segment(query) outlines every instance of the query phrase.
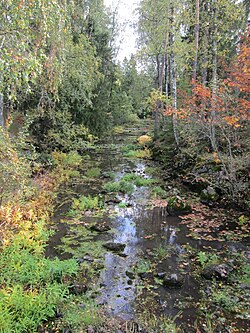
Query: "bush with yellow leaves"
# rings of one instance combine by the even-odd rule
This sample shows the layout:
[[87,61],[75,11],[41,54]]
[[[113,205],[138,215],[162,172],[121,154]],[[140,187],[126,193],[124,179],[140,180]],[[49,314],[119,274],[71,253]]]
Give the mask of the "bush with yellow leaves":
[[148,135],[143,135],[138,138],[138,142],[141,146],[145,146],[152,142],[152,137]]

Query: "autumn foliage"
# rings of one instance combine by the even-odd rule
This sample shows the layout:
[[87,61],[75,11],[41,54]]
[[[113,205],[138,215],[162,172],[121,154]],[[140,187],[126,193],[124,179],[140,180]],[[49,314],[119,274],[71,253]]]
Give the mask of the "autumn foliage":
[[249,99],[250,87],[250,34],[249,29],[241,38],[238,49],[238,55],[231,65],[227,72],[227,78],[220,81],[216,90],[216,94],[214,94],[211,86],[205,86],[204,84],[197,82],[196,83],[192,82],[192,86],[194,86],[191,97],[182,92],[183,106],[177,110],[173,110],[173,108],[168,106],[163,112],[164,115],[171,115],[175,112],[180,120],[183,119],[187,122],[194,122],[199,123],[204,127],[212,124],[223,130],[224,128],[228,126],[235,129],[246,125],[246,122],[250,120],[250,103]]

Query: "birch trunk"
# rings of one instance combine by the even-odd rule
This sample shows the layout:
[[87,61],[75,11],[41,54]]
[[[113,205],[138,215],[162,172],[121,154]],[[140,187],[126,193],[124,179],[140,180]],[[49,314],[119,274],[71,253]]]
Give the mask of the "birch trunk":
[[[206,18],[204,30],[205,31],[204,33],[203,48],[203,59],[202,61],[203,65],[202,78],[202,82],[204,86],[207,86],[208,65],[208,58],[209,40],[209,24],[207,16]],[[203,5],[203,13],[206,13],[211,10],[210,9],[209,3],[206,3],[206,1]]]
[[[3,96],[1,92],[0,93],[0,126],[3,127],[4,127],[4,121],[3,106]],[[1,81],[0,84],[1,86]]]
[[[3,101],[2,84],[2,73],[0,73],[0,126],[3,127],[4,127],[4,110]],[[1,41],[0,46],[0,50],[1,50],[4,44],[5,38],[4,36],[3,39]]]
[[173,4],[170,9],[170,33],[169,37],[170,45],[170,86],[171,100],[173,111],[173,131],[175,140],[177,147],[179,147],[178,126],[178,122],[177,115],[176,110],[177,112],[177,92],[176,71],[176,66],[174,50],[174,9]]
[[[169,100],[169,75],[170,77],[169,68],[169,56],[166,52],[165,59],[165,87],[166,101],[166,105],[168,108]],[[163,118],[164,123],[163,127],[165,131],[166,127],[166,117],[164,114],[164,120]]]
[[199,42],[199,32],[200,28],[199,24],[200,14],[200,1],[198,0],[196,0],[196,12],[195,33],[194,31],[195,37],[195,52],[193,68],[193,89],[195,89],[197,77],[197,68],[198,60]]
[[213,12],[214,10],[213,17],[213,32],[212,39],[213,37],[212,46],[212,106],[211,115],[210,134],[210,138],[212,147],[216,152],[216,132],[215,128],[216,116],[216,104],[217,84],[217,8],[216,4],[217,0],[213,0]]
[[[158,138],[159,128],[159,102],[157,101],[156,109],[154,111],[154,139],[156,140]],[[160,55],[159,54],[156,56],[157,68],[157,74],[158,88],[162,91],[161,73],[160,59]]]

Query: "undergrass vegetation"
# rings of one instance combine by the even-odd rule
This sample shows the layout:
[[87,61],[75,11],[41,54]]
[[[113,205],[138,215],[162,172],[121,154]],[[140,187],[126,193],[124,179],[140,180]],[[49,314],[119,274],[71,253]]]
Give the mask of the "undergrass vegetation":
[[167,194],[165,190],[160,186],[154,186],[151,190],[151,196],[154,198],[166,198],[167,196]]
[[134,173],[127,173],[118,181],[108,182],[103,185],[103,190],[108,193],[118,193],[120,192],[126,194],[131,194],[135,188],[135,186],[139,187],[148,186],[155,183],[156,181],[155,179],[151,178],[146,178],[142,176],[137,175]]
[[203,268],[209,265],[215,264],[219,263],[219,256],[215,253],[210,253],[202,251],[199,251],[197,255],[197,260]]
[[96,168],[90,168],[90,169],[86,171],[85,175],[87,176],[85,177],[92,178],[97,178],[99,177],[101,173],[101,169],[98,167],[94,167]]
[[80,298],[72,297],[69,299],[70,301],[62,310],[63,314],[64,314],[63,318],[59,324],[59,329],[63,327],[69,329],[73,332],[81,332],[82,329],[86,330],[90,325],[95,328],[99,326],[102,322],[102,319],[100,315],[100,311],[98,307],[93,300],[91,300],[88,296],[84,296]]
[[[229,315],[239,319],[246,320],[249,318],[249,307],[248,303],[250,280],[250,272],[249,265],[247,262],[247,253],[243,251],[234,252],[229,249],[222,251],[215,251],[215,250],[207,252],[203,251],[199,251],[196,256],[196,261],[192,271],[194,275],[202,277],[201,298],[201,304],[199,308],[204,313],[206,319],[206,314],[210,314],[214,312],[220,312],[221,325],[226,322]],[[223,277],[218,276],[210,279],[203,277],[203,272],[214,267],[218,267],[218,265],[222,266],[225,276]]]
[[63,283],[64,280],[68,280],[77,273],[78,269],[76,260],[72,260],[61,261],[58,259],[51,260],[44,257],[44,249],[49,233],[45,231],[44,225],[44,221],[39,221],[35,227],[31,224],[23,226],[18,233],[14,235],[10,245],[6,242],[2,250],[0,260],[0,268],[1,272],[0,283],[0,333],[21,332],[30,332],[37,331],[38,327],[42,325],[44,321],[55,316],[57,310],[66,299],[68,294],[68,284]]
[[166,258],[171,256],[171,255],[175,249],[175,246],[171,244],[164,244],[166,245],[161,245],[155,248],[152,252],[153,256],[157,261],[161,261]]
[[145,149],[134,150],[130,150],[124,153],[124,156],[130,158],[139,158],[144,159],[149,158],[151,157],[151,153],[149,149],[147,148],[143,148]]
[[128,207],[128,203],[124,202],[120,202],[120,204],[119,202],[117,206],[120,208],[127,208]]
[[125,132],[125,128],[124,127],[120,125],[121,126],[115,126],[113,129],[113,133],[116,134],[123,134]]
[[144,323],[144,327],[149,331],[151,332],[152,331],[160,333],[180,333],[183,331],[176,325],[175,320],[180,316],[180,312],[174,317],[173,318],[169,316],[157,316],[153,314],[149,311],[148,310],[144,310],[143,314],[141,316],[140,320]]
[[108,193],[119,193],[119,192],[128,194],[132,194],[132,193],[134,189],[134,185],[131,183],[126,181],[122,181],[123,180],[119,181],[113,182],[108,182],[103,185],[103,190]]
[[[1,196],[0,217],[1,252],[0,257],[0,333],[15,333],[37,332],[47,325],[50,332],[55,331],[54,322],[60,308],[74,304],[70,295],[70,286],[79,271],[79,266],[74,258],[62,261],[57,258],[51,259],[45,257],[45,246],[51,234],[47,228],[47,224],[53,211],[54,205],[62,184],[79,175],[78,169],[82,162],[81,156],[76,152],[65,153],[55,152],[50,156],[50,170],[46,169],[40,164],[31,159],[24,158],[27,153],[27,143],[24,150],[24,144],[19,144],[19,148],[13,144],[8,133],[1,130],[0,141],[4,138],[5,144],[1,145],[1,164],[0,173],[3,172],[6,183],[2,188]],[[4,170],[9,170],[8,174]],[[8,182],[12,186],[7,186]]]
[[104,203],[103,199],[99,196],[89,196],[91,195],[85,196],[83,195],[79,198],[74,198],[70,209],[67,215],[72,217],[77,215],[88,210],[95,211],[100,210],[104,208]]

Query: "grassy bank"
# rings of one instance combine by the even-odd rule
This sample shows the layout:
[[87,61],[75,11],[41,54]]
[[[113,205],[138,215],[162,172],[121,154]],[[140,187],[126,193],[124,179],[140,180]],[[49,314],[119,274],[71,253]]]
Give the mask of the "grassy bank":
[[[55,332],[59,331],[59,327],[73,327],[78,325],[79,317],[87,318],[87,309],[72,308],[72,304],[76,304],[75,298],[70,294],[70,286],[79,269],[77,262],[73,259],[62,261],[56,258],[52,260],[45,257],[45,247],[51,233],[48,229],[48,223],[52,214],[60,186],[71,178],[78,175],[77,168],[83,161],[77,153],[72,152],[68,154],[60,153],[52,153],[50,171],[35,163],[35,158],[32,154],[31,147],[27,147],[20,136],[19,147],[13,143],[7,132],[2,129],[0,133],[1,149],[1,162],[0,166],[1,180],[1,196],[0,219],[1,246],[0,267],[1,272],[0,283],[0,333],[46,331]],[[57,322],[63,308],[64,316]]]

